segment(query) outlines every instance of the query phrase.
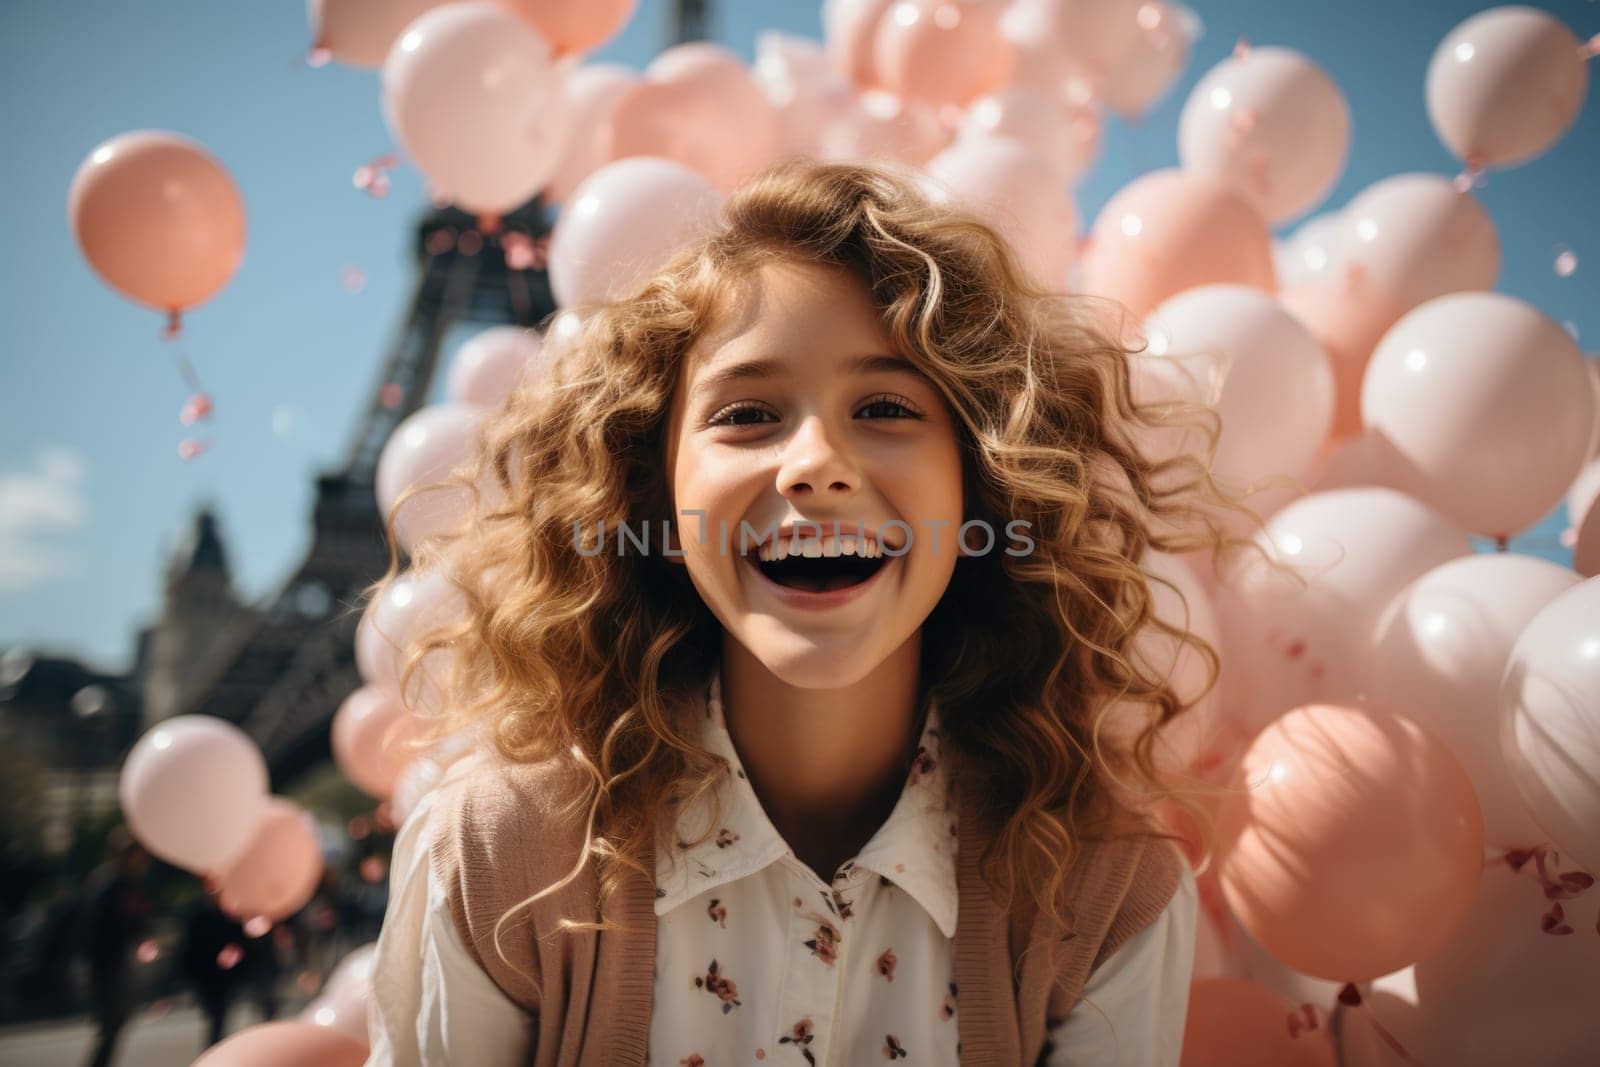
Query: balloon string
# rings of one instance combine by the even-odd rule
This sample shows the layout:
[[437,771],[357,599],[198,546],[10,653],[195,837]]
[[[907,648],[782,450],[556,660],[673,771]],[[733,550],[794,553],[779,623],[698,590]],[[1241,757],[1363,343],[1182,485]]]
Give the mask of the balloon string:
[[1349,1007],[1364,1009],[1363,1014],[1378,1036],[1406,1063],[1422,1067],[1422,1061],[1411,1055],[1389,1030],[1383,1026],[1370,1006],[1366,1005],[1357,987],[1352,983],[1346,983],[1338,992],[1338,1002]]

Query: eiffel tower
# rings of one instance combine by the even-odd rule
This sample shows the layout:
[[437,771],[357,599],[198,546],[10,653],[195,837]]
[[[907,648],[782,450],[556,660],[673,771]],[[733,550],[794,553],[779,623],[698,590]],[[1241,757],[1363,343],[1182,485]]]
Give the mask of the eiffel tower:
[[[353,658],[360,595],[387,567],[387,552],[374,487],[378,458],[394,427],[425,404],[446,334],[457,323],[539,325],[557,309],[537,250],[547,245],[550,226],[542,201],[537,198],[503,218],[501,233],[519,233],[534,244],[533,263],[507,263],[507,242],[480,239],[472,216],[450,207],[433,210],[422,219],[415,238],[419,274],[409,308],[385,360],[342,467],[318,477],[311,547],[295,571],[261,611],[241,614],[218,637],[213,650],[197,668],[180,711],[215,715],[239,724],[257,741],[266,757],[275,791],[330,758],[330,721],[342,701],[361,684]],[[675,0],[670,27],[677,43],[711,37],[710,0]]]
[[471,216],[453,208],[434,209],[419,222],[415,245],[419,272],[407,313],[387,354],[342,466],[317,478],[311,547],[295,571],[260,612],[241,614],[217,639],[215,650],[197,669],[183,711],[219,716],[242,726],[262,746],[276,788],[328,759],[331,718],[344,698],[361,684],[353,657],[360,594],[387,568],[387,551],[374,488],[378,458],[394,427],[425,404],[444,341],[452,327],[462,323],[538,325],[557,309],[537,251],[548,241],[549,223],[538,198],[503,218],[500,233],[521,235],[504,241],[482,239]]

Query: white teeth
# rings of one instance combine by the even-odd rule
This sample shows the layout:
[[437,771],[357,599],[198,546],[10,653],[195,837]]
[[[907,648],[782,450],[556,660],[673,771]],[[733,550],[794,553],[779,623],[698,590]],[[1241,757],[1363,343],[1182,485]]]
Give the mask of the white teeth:
[[824,534],[820,539],[810,536],[803,537],[797,530],[793,535],[787,538],[780,537],[757,547],[758,560],[765,562],[777,562],[796,555],[808,558],[836,558],[840,556],[854,556],[870,559],[881,558],[881,546],[855,534],[842,534],[836,537],[831,534]]

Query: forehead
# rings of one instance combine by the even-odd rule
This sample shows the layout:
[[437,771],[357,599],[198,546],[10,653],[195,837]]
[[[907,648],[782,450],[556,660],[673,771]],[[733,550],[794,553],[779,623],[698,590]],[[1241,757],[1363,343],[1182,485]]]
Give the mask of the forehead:
[[688,354],[685,367],[689,378],[728,359],[757,350],[778,355],[791,351],[816,353],[820,350],[890,350],[891,342],[865,282],[844,267],[792,259],[772,259],[748,272],[730,278],[707,327]]

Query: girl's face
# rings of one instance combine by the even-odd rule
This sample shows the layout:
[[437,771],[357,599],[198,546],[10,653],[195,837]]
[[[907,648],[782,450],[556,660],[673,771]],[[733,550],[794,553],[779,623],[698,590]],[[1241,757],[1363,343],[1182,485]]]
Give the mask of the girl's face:
[[785,260],[768,263],[746,277],[718,323],[689,353],[675,390],[668,432],[668,473],[674,504],[673,524],[691,580],[727,632],[785,683],[802,688],[837,688],[862,679],[916,633],[944,592],[957,562],[956,539],[963,515],[961,458],[955,424],[937,388],[893,349],[863,283],[841,268]]

